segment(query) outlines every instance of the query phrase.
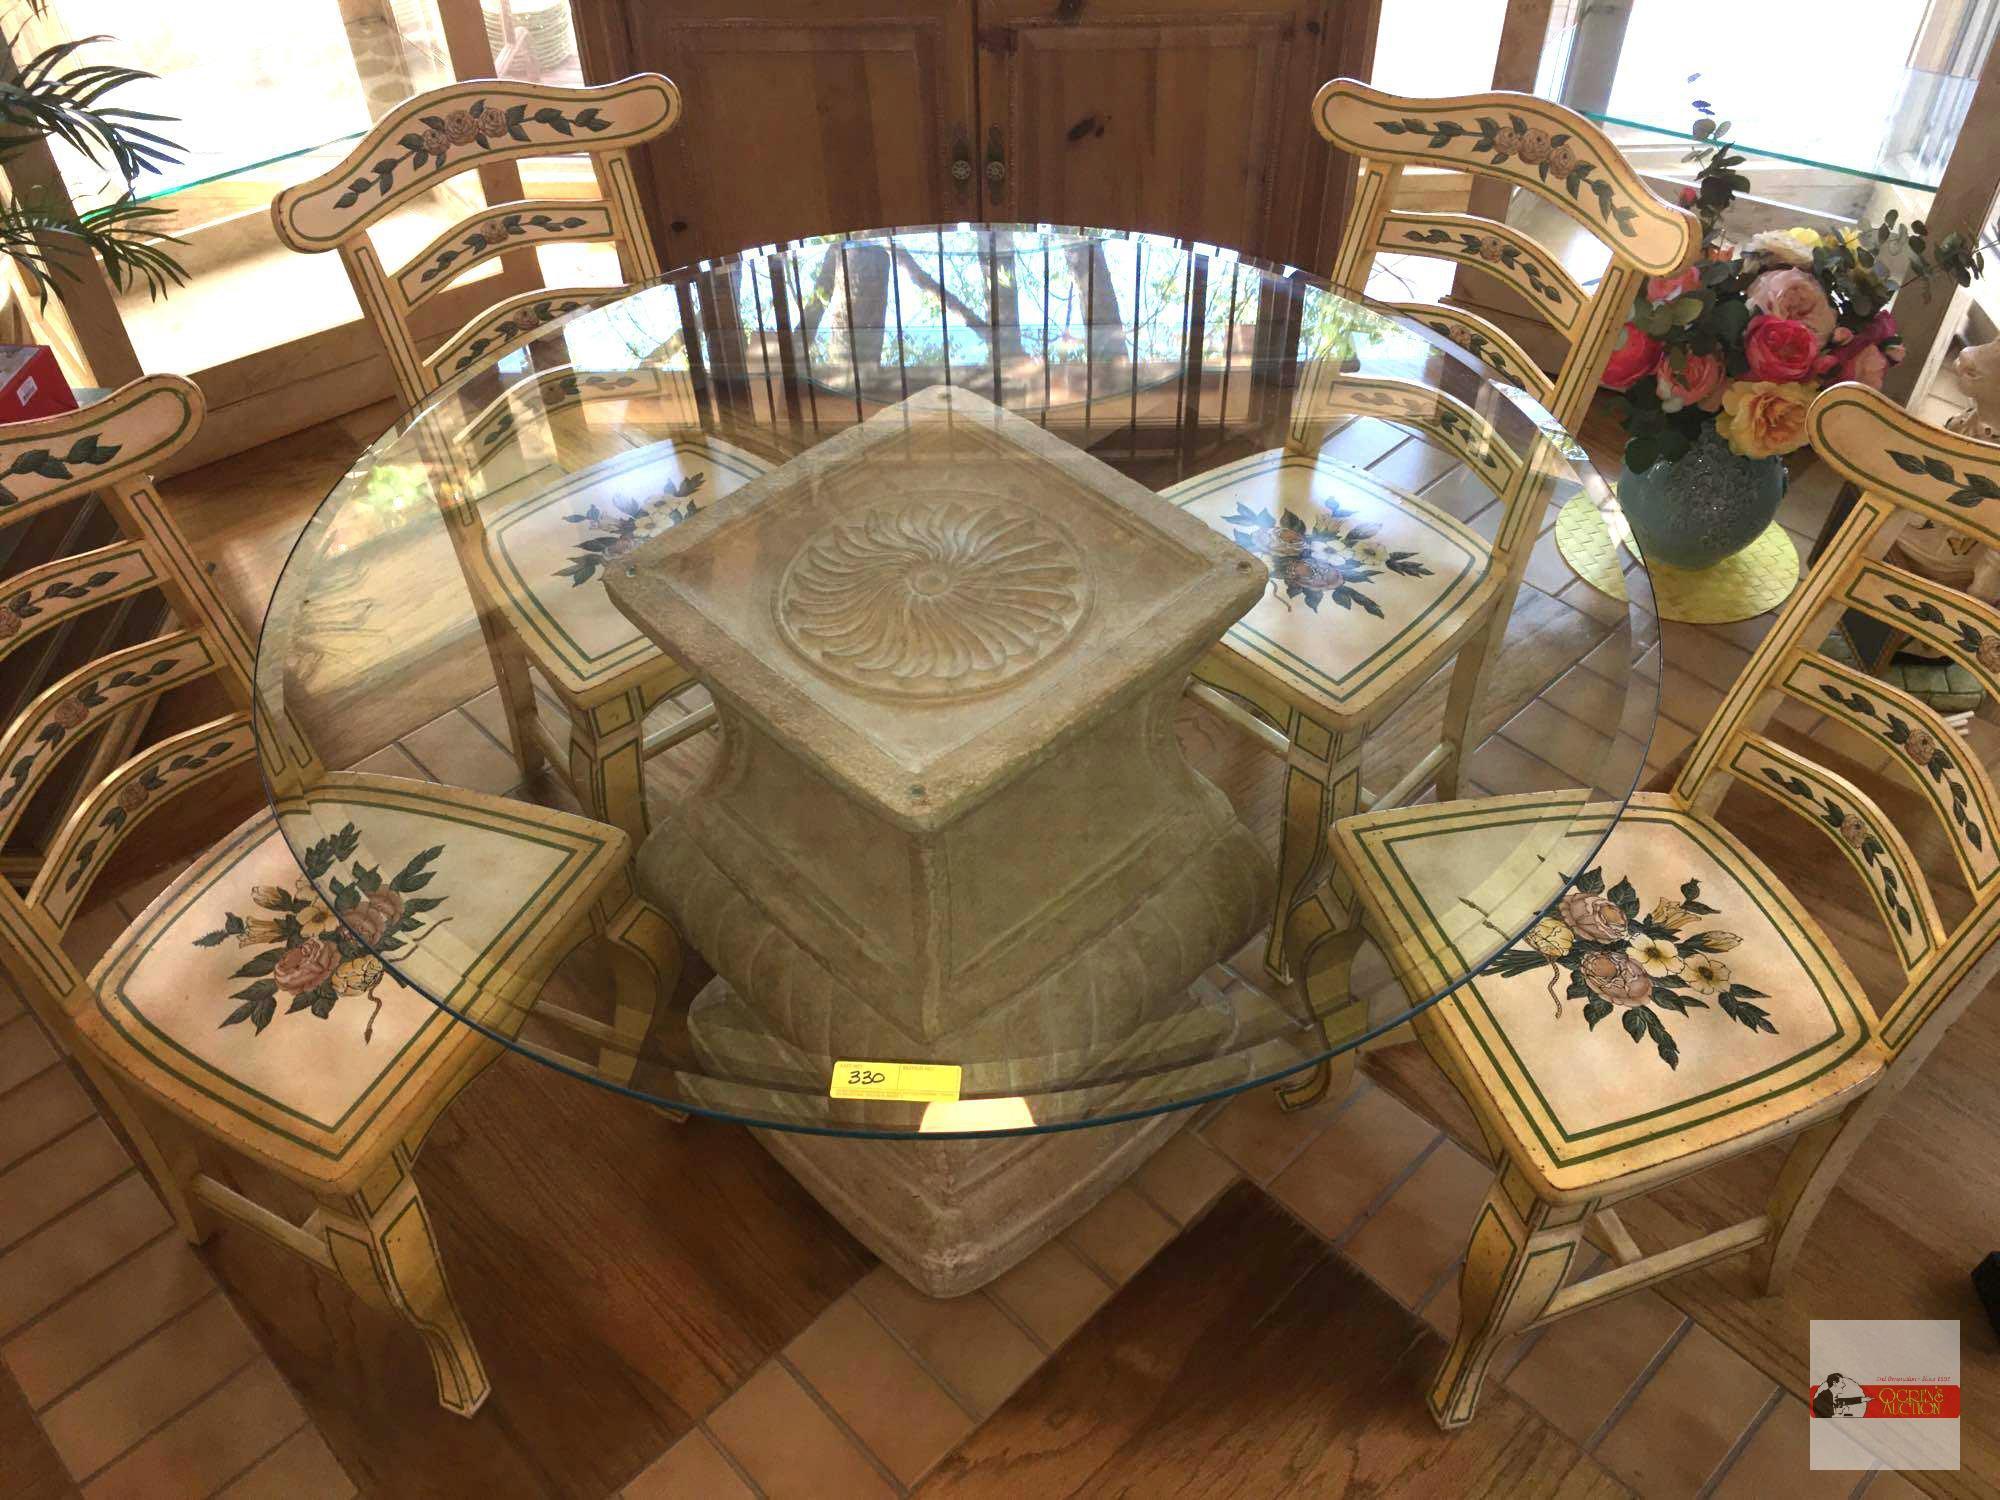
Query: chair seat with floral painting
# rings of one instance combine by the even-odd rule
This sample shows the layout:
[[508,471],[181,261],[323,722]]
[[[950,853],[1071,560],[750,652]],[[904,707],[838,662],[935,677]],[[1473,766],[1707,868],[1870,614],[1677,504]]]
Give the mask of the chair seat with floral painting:
[[[1325,454],[1275,448],[1186,480],[1161,493],[1262,560],[1271,572],[1266,596],[1228,630],[1221,655],[1282,686],[1283,701],[1310,707],[1315,717],[1337,730],[1373,724],[1452,653],[1465,630],[1479,619],[1500,584],[1492,568],[1492,546],[1462,521]],[[1246,682],[1237,690],[1254,701],[1258,696]],[[1219,675],[1215,664],[1205,664],[1205,675]],[[1284,723],[1276,707],[1265,710]]]
[[[1824,652],[1830,622],[1848,609],[1914,629],[2000,698],[2000,668],[1982,645],[2000,634],[2000,612],[1890,562],[1890,547],[1907,519],[1931,519],[2000,545],[2000,448],[1922,423],[1873,388],[1845,382],[1814,398],[1806,427],[1817,455],[1856,491],[1852,507],[1685,755],[1670,791],[1637,795],[1621,815],[1582,790],[1374,810],[1338,824],[1332,844],[1341,922],[1321,936],[1292,917],[1291,946],[1307,987],[1345,995],[1361,932],[1377,938],[1412,1005],[1415,1036],[1476,1117],[1498,1177],[1475,1217],[1459,1284],[1457,1330],[1428,1392],[1432,1414],[1448,1429],[1472,1420],[1487,1371],[1508,1340],[1660,1281],[1736,1255],[1753,1254],[1764,1293],[1778,1289],[1849,1162],[1956,1019],[2000,974],[2000,786],[1934,708]],[[1724,828],[1745,805],[1767,815],[1775,804],[1785,829],[1845,866],[1868,894],[1902,978],[1895,990],[1865,991],[1810,908],[1830,894],[1822,877],[1784,884]],[[1615,1205],[1782,1139],[1788,1149],[1763,1211],[1675,1245],[1642,1248]],[[1781,702],[1866,737],[1900,794],[1893,817],[1861,781],[1815,757],[1832,736],[1817,722],[1803,734],[1772,728]],[[1612,1257],[1613,1267],[1575,1277],[1586,1237]],[[1947,872],[1969,898],[1946,918],[1936,894]],[[1452,977],[1478,964],[1477,978],[1447,994]]]
[[[1669,1146],[1673,1160],[1785,1123],[1832,1113],[1884,1067],[1870,1004],[1831,943],[1783,885],[1735,837],[1661,796],[1638,795],[1564,895],[1468,984],[1427,1011],[1471,1076],[1470,1097],[1507,1100],[1507,1108],[1479,1111],[1543,1196],[1575,1197],[1654,1165]],[[1533,913],[1496,912],[1476,887],[1521,846],[1523,817],[1545,819],[1554,842],[1601,837],[1605,820],[1539,794],[1363,813],[1336,828],[1345,868],[1368,871],[1377,886],[1368,898],[1402,914],[1384,948],[1410,993],[1429,993],[1491,948],[1498,931],[1517,931]]]
[[[311,810],[287,814],[304,867],[269,809],[249,818],[168,886],[109,948],[88,981],[93,1000],[74,1017],[88,1041],[163,1101],[323,1192],[355,1192],[386,1140],[402,1140],[435,1112],[460,1077],[498,1055],[500,1044],[444,1007],[503,1037],[515,1034],[545,975],[562,956],[549,945],[574,939],[577,910],[588,909],[618,876],[628,849],[615,830],[526,804],[384,777],[344,776],[314,793]],[[386,973],[379,953],[425,985],[439,1003]],[[338,893],[330,904],[315,885]]]
[[664,440],[592,465],[550,488],[529,482],[516,499],[497,496],[481,506],[486,561],[506,606],[508,622],[524,644],[532,662],[567,702],[589,704],[627,690],[634,670],[649,671],[649,697],[665,685],[656,678],[673,670],[656,645],[612,604],[603,586],[604,572],[645,541],[725,497],[769,467],[755,455],[708,434]]

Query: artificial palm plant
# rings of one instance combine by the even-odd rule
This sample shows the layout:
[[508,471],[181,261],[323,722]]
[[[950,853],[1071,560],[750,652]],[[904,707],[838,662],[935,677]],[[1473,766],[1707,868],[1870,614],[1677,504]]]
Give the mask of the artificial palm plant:
[[[80,276],[71,251],[95,255],[118,290],[142,284],[155,299],[188,278],[166,246],[178,243],[158,223],[171,210],[138,200],[136,184],[141,177],[177,163],[179,146],[150,128],[171,118],[112,103],[128,85],[154,76],[138,69],[92,60],[84,51],[110,38],[95,36],[54,43],[22,61],[18,50],[26,27],[17,27],[0,48],[0,164],[54,137],[94,163],[118,174],[123,191],[99,207],[78,211],[65,196],[41,185],[20,189],[0,209],[0,251],[11,258],[43,304],[61,280]],[[28,0],[29,15],[40,16],[48,0]]]

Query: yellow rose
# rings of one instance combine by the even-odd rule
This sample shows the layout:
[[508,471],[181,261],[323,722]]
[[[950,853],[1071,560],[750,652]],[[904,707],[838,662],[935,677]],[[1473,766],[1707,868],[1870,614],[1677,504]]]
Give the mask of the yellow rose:
[[1738,381],[1726,388],[1716,429],[1737,455],[1757,459],[1792,452],[1806,443],[1806,413],[1814,394],[1814,387],[1794,382],[1785,383]]
[[383,965],[371,955],[361,955],[342,963],[333,973],[332,980],[336,991],[343,995],[370,993],[383,976]]
[[1557,917],[1544,916],[1528,934],[1527,941],[1535,950],[1552,959],[1560,958],[1568,954],[1574,945],[1575,935],[1569,927]]

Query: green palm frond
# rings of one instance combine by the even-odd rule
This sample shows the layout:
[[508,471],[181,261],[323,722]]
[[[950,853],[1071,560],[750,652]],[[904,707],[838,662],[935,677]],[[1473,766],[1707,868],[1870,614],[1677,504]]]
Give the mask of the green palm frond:
[[178,146],[148,126],[169,121],[170,117],[106,103],[106,96],[133,83],[153,79],[151,73],[119,65],[87,62],[68,65],[81,49],[110,39],[96,35],[51,45],[18,66],[10,60],[16,37],[8,40],[7,60],[0,61],[0,155],[10,154],[34,139],[55,136],[95,163],[106,160],[129,184],[143,173],[178,163]]
[[[0,46],[0,161],[45,138],[62,141],[92,163],[109,166],[125,183],[122,197],[81,214],[58,194],[29,189],[0,208],[0,253],[12,256],[43,305],[62,280],[76,280],[80,273],[72,249],[97,257],[118,290],[142,284],[154,300],[187,281],[187,274],[166,246],[183,243],[163,231],[160,221],[173,217],[169,209],[139,201],[132,188],[136,178],[178,164],[180,147],[150,127],[173,118],[108,102],[116,91],[155,76],[139,69],[79,59],[83,49],[109,39],[97,35],[53,44],[19,64],[14,60],[19,31]],[[43,0],[28,0],[30,14],[41,14]]]
[[119,291],[141,283],[155,300],[188,280],[186,272],[163,246],[184,243],[152,226],[158,220],[171,217],[171,210],[139,201],[130,195],[80,216],[49,206],[33,193],[0,208],[0,252],[14,258],[43,305],[60,280],[76,280],[80,273],[61,252],[66,241],[97,257]]

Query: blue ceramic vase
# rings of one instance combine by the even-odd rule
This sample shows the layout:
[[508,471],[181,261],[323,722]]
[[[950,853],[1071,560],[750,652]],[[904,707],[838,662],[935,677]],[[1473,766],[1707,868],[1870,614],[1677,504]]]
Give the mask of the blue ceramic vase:
[[1639,474],[1623,467],[1618,484],[1618,500],[1645,561],[1688,570],[1707,568],[1746,548],[1770,526],[1785,491],[1786,472],[1781,458],[1748,459],[1734,453],[1711,425],[1682,459],[1657,462]]

